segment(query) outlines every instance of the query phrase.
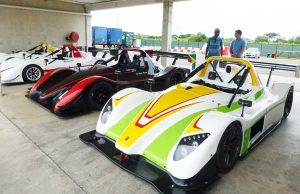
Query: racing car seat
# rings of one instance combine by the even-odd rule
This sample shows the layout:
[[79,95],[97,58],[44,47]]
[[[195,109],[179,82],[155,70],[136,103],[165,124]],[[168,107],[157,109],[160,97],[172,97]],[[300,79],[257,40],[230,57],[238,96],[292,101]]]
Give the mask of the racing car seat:
[[135,54],[133,57],[132,63],[131,63],[129,68],[132,68],[139,69],[141,62],[141,55],[139,55]]
[[128,53],[127,51],[123,51],[121,55],[120,56],[118,64],[120,68],[128,68],[128,66],[131,62],[130,57],[129,59]]

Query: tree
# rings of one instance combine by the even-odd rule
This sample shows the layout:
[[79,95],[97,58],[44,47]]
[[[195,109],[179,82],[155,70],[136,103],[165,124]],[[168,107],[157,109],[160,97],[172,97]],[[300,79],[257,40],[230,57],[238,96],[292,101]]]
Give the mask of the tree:
[[254,41],[256,43],[268,43],[269,41],[268,37],[266,36],[257,36]]
[[300,44],[300,36],[298,36],[296,37],[290,38],[288,41],[288,43],[295,44]]
[[278,38],[273,42],[280,43],[285,43],[289,42],[285,39],[280,37]]
[[280,34],[278,33],[270,32],[263,35],[268,38],[268,42],[272,42],[278,40],[276,39],[280,38]]
[[176,41],[180,39],[179,38],[178,35],[172,35],[172,40]]
[[179,39],[184,40],[182,39],[186,39],[192,36],[191,34],[181,34],[180,36],[179,34]]
[[193,35],[189,37],[188,41],[198,42],[202,42],[207,41],[207,36],[206,35],[201,33],[197,33],[196,35]]
[[144,36],[142,34],[138,33],[136,34],[134,34],[134,38],[137,39],[143,39]]

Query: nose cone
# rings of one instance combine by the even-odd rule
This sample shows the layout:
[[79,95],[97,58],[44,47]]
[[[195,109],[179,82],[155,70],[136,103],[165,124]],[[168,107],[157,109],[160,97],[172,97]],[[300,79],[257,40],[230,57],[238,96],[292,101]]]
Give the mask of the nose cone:
[[220,92],[214,89],[199,85],[189,84],[178,84],[163,93],[150,103],[142,109],[143,110],[130,121],[129,124],[119,138],[118,138],[116,143],[121,147],[125,149],[129,149],[146,134],[149,136],[153,131],[153,135],[157,136],[157,130],[154,130],[154,128],[157,124],[161,124],[166,119],[171,116],[175,113],[185,109],[201,102],[201,97],[214,94]]

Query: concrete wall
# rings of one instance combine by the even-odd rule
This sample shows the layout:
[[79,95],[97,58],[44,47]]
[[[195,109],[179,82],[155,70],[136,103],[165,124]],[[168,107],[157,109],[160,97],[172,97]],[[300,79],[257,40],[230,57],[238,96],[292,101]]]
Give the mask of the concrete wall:
[[76,44],[81,46],[86,44],[86,17],[90,17],[88,16],[64,13],[57,13],[33,10],[26,10],[22,9],[1,7],[1,4],[21,6],[64,11],[80,13],[84,13],[85,11],[83,6],[81,5],[69,3],[45,0],[24,0],[20,1],[16,0],[0,0],[0,52],[9,52],[13,50],[25,50],[36,45],[41,41],[48,41],[54,46],[60,47],[63,44],[67,43],[65,39],[66,35],[73,31],[77,31],[80,37],[79,42]]

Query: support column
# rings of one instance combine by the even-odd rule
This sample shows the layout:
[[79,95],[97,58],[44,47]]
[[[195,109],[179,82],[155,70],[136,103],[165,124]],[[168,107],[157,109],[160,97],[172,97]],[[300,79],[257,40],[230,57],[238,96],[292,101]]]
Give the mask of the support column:
[[91,18],[92,16],[90,15],[91,13],[90,11],[86,9],[86,11],[85,12],[89,14],[89,15],[86,15],[85,18],[85,42],[86,50],[87,48],[92,46],[92,33]]
[[[173,12],[173,0],[164,0],[163,3],[163,16],[162,35],[162,51],[170,51],[171,47],[172,39],[172,30]],[[163,66],[166,66],[167,64],[167,58],[162,58],[161,62]]]

